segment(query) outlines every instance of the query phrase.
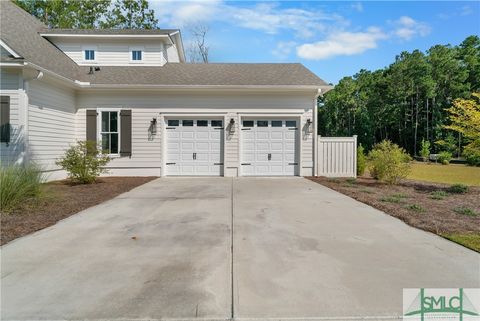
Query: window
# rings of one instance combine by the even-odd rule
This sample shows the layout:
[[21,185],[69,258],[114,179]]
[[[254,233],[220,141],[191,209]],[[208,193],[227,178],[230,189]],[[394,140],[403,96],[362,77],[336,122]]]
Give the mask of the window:
[[221,120],[212,120],[211,122],[211,126],[214,127],[222,127],[223,123],[223,121]]
[[84,57],[86,61],[94,61],[95,59],[95,50],[91,49],[88,49],[84,51],[85,55]]
[[179,126],[179,120],[168,120],[168,126]]
[[289,120],[291,121],[286,121],[286,127],[296,127],[296,121],[293,121]]
[[254,121],[250,120],[244,120],[243,123],[243,127],[253,127],[254,125]]
[[257,127],[268,127],[268,121],[266,120],[258,120],[257,123]]
[[274,127],[282,127],[282,121],[280,120],[272,120],[271,122],[271,126]]
[[142,59],[142,51],[140,50],[132,50],[132,61],[141,61]]
[[193,120],[182,120],[182,126],[188,127],[193,126]]
[[102,143],[102,149],[106,151],[110,154],[119,154],[119,111],[101,111],[101,130],[100,134]]
[[197,126],[200,127],[207,127],[208,125],[208,120],[197,120]]

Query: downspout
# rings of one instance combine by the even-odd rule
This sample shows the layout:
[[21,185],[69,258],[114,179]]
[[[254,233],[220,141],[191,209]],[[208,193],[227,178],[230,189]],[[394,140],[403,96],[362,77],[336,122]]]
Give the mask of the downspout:
[[44,74],[41,70],[35,70],[37,71],[37,75],[29,78],[24,78],[23,81],[23,86],[25,98],[24,104],[25,110],[25,124],[24,126],[25,130],[24,138],[25,144],[24,148],[25,156],[25,163],[28,164],[30,163],[29,134],[29,93],[28,95],[29,89],[29,83],[32,81],[39,80],[43,78]]
[[314,168],[313,175],[316,176],[318,175],[318,152],[317,154],[318,146],[318,98],[322,93],[322,89],[318,89],[314,99],[313,102],[313,122],[314,126],[313,131],[313,166]]

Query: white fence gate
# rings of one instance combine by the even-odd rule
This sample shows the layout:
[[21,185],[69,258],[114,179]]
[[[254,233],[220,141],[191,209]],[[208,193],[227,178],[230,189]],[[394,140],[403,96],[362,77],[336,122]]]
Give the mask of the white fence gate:
[[356,177],[357,151],[357,136],[355,135],[352,137],[324,137],[318,136],[318,150],[317,175],[319,176],[334,177]]

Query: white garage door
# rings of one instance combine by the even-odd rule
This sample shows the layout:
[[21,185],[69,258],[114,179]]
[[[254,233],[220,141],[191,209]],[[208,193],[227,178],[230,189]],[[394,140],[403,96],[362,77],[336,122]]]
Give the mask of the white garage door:
[[204,176],[218,176],[222,175],[223,167],[223,121],[213,119],[168,119],[166,125],[166,138],[167,142],[166,155],[166,171],[167,175]]
[[297,160],[297,142],[298,122],[295,120],[277,120],[260,119],[256,120],[242,120],[241,136],[242,144],[241,174],[245,176],[292,176],[297,174],[298,161]]

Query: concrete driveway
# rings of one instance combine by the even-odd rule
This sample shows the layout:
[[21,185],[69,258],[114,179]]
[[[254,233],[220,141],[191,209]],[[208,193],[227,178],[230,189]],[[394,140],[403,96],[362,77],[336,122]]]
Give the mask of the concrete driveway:
[[359,317],[380,317],[387,319],[401,315],[403,287],[480,287],[480,255],[434,235],[412,228],[381,212],[322,186],[302,178],[165,178],[153,181],[109,201],[73,216],[51,227],[3,246],[1,250],[1,320],[118,319],[186,319],[299,318],[339,319]]

